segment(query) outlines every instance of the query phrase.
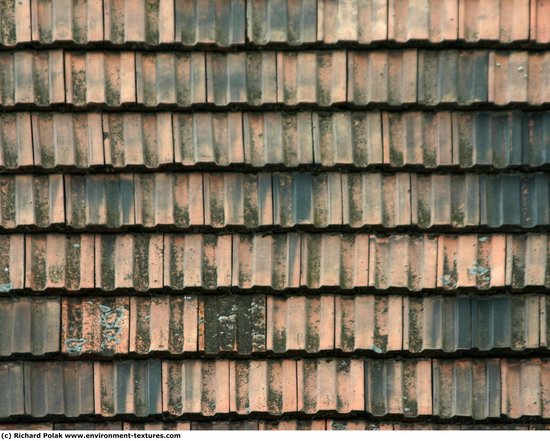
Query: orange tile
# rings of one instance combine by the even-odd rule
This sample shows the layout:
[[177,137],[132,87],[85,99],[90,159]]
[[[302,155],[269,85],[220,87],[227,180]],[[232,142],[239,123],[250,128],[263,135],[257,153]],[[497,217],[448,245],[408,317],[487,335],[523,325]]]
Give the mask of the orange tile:
[[18,43],[27,42],[31,42],[31,4],[30,0],[24,0],[22,1],[14,2],[2,10],[3,15],[3,19],[0,25],[0,42],[3,46],[10,47],[14,46]]
[[530,39],[534,40],[538,43],[546,43],[550,42],[550,28],[548,20],[548,16],[550,15],[550,3],[546,0],[531,0],[530,17]]
[[541,52],[537,53],[529,54],[528,67],[528,80],[529,84],[528,89],[528,101],[530,105],[541,105],[550,102],[550,81],[548,73],[550,70],[550,52]]
[[[528,90],[531,85],[529,68],[531,63],[527,52],[522,52],[514,51],[510,52],[498,51],[491,51],[489,54],[489,95],[488,100],[498,105],[506,105],[512,103],[528,102]],[[539,97],[534,98],[539,100]]]
[[8,292],[14,289],[22,289],[25,285],[25,239],[23,234],[13,234],[9,235],[0,235],[0,287],[2,292]]

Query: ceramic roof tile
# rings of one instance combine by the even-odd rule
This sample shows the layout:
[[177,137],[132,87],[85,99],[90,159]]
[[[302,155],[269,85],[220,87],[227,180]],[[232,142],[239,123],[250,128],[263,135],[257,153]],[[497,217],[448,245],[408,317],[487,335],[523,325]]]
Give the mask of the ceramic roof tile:
[[277,52],[277,86],[278,102],[291,106],[314,103],[320,106],[328,106],[346,101],[346,76],[344,67],[347,55],[344,50],[325,52]]
[[[363,52],[353,51],[348,52],[348,101],[357,105],[380,104],[399,105],[417,102],[417,49],[406,49],[404,50],[376,51]],[[419,100],[420,98],[421,87],[419,83]]]
[[53,423],[0,423],[0,430],[15,431],[26,430],[30,430],[32,431],[37,430],[41,430],[48,431],[53,429]]
[[335,420],[327,419],[326,422],[326,430],[393,430],[393,423],[386,424],[363,420]]
[[24,389],[24,368],[22,362],[2,362],[0,365],[0,385],[4,394],[4,398],[0,402],[0,418],[5,418],[17,415],[23,415],[25,412]]
[[0,107],[9,107],[19,104],[32,105],[41,107],[65,102],[63,67],[63,50],[41,51],[34,51],[24,50],[13,52],[4,52],[0,54],[0,99]]
[[[549,77],[550,67],[550,51],[529,54],[528,63],[528,103],[532,105],[541,105],[550,102],[550,81]],[[511,82],[509,88],[517,87],[518,85]]]
[[94,254],[94,236],[89,234],[75,235],[53,234],[37,234],[25,236],[25,287],[37,291],[53,288],[61,288],[74,291],[84,288],[92,288],[94,284],[93,258]]
[[63,297],[62,302],[61,318],[62,322],[61,334],[62,352],[72,356],[77,356],[83,354],[97,354],[107,356],[118,354],[126,354],[128,350],[128,340],[130,311],[128,297]]
[[203,43],[228,46],[245,43],[245,25],[246,19],[245,0],[233,0],[220,2],[215,0],[195,0],[187,2],[175,2],[175,40],[187,46]]
[[358,167],[364,167],[371,164],[381,164],[383,160],[382,139],[382,120],[379,112],[332,112],[328,113],[317,112],[313,113],[313,133],[315,162],[325,166],[344,165],[354,165]]
[[144,422],[146,423],[138,422],[123,422],[122,425],[123,430],[191,430],[191,422],[177,421],[179,422]]
[[30,0],[31,8],[32,40],[46,44],[71,41],[80,44],[104,40],[103,25],[103,4],[94,1],[72,2],[68,0],[45,1],[35,0]]
[[470,287],[482,290],[505,285],[506,239],[505,235],[474,235],[468,234],[457,236],[439,236],[438,243],[437,286],[448,290],[452,290],[458,287]]
[[449,418],[457,416],[471,417],[477,420],[500,416],[501,392],[500,359],[493,359],[471,360],[466,359],[456,360],[437,360],[433,360],[433,414],[443,418]]
[[199,301],[197,296],[180,296],[130,297],[130,343],[129,350],[138,354],[148,354],[154,352],[168,352],[172,354],[180,354],[184,352],[193,352],[198,350],[198,321]]
[[208,92],[207,101],[218,106],[225,106],[231,104],[244,103],[254,106],[277,102],[277,54],[272,51],[262,51],[260,52],[216,53],[210,52],[206,54],[206,69],[208,73],[206,88]]
[[95,287],[108,291],[120,288],[129,288],[138,291],[147,291],[152,288],[161,288],[163,283],[163,236],[159,234],[141,235],[142,234],[132,235],[128,234],[110,235],[95,235]]
[[319,420],[288,420],[266,421],[259,421],[259,430],[326,430],[326,421],[323,419]]
[[31,41],[31,5],[30,0],[19,1],[13,0],[7,0],[2,3],[0,13],[0,45],[9,46],[14,46],[19,43]]
[[506,285],[516,288],[523,288],[531,286],[550,287],[550,239],[546,234],[529,233],[522,235],[507,235],[506,242]]
[[374,416],[381,416],[389,414],[396,414],[408,417],[416,417],[420,415],[432,415],[432,365],[431,360],[398,360],[366,359],[365,364],[365,410]]
[[127,0],[106,0],[103,5],[105,40],[118,44],[129,42],[144,42],[150,45],[162,43],[170,43],[174,41],[175,18],[174,13],[174,3],[161,0],[152,1],[142,0],[135,1]]
[[281,0],[270,1],[266,0],[255,0],[247,5],[247,36],[250,41],[258,45],[264,45],[268,43],[286,43],[292,45],[299,45],[305,43],[312,43],[316,41],[317,33],[317,0],[301,0],[297,1]]
[[541,165],[550,162],[550,114],[547,112],[532,112],[525,116],[523,120],[523,132],[524,136],[523,151],[523,162],[527,164],[536,165]]
[[44,417],[50,415],[58,415],[66,417],[75,417],[94,413],[94,404],[93,393],[94,383],[93,364],[89,362],[26,362],[24,366],[25,386],[25,414],[35,417]]
[[99,430],[104,431],[111,430],[122,430],[124,424],[120,422],[78,422],[76,423],[54,423],[54,430],[69,430],[73,431],[75,430],[80,431]]
[[137,102],[146,106],[152,107],[164,104],[173,104],[181,106],[189,106],[193,104],[206,102],[206,90],[205,54],[198,52],[187,53],[183,52],[172,53],[159,52],[155,53],[136,53],[136,62]]
[[232,282],[232,235],[207,235],[199,234],[177,235],[164,235],[164,286],[174,289],[180,289],[190,287],[202,287],[208,289],[231,286]]
[[119,414],[128,414],[143,417],[162,413],[162,388],[161,365],[160,360],[132,360],[128,361],[107,361],[94,363],[94,389],[95,413],[107,417]]
[[224,166],[236,163],[245,163],[243,140],[243,117],[241,112],[219,113],[197,113],[177,114],[173,116],[173,132],[175,152],[175,162],[185,165],[192,165],[204,163],[211,163]]
[[191,422],[191,430],[221,430],[225,431],[230,430],[237,430],[241,431],[248,430],[259,430],[259,421],[255,420],[234,420],[232,421],[227,421]]
[[351,288],[368,286],[369,235],[363,234],[352,235],[348,234],[308,234],[303,236],[301,256],[301,285],[310,288],[332,287]]
[[123,104],[136,102],[136,83],[135,56],[134,52],[65,52],[65,71],[66,103],[79,107],[94,104],[117,107]]
[[526,52],[513,51],[509,52],[497,51],[491,51],[489,58],[489,95],[488,100],[498,105],[504,105],[512,103],[528,102],[528,91],[531,87],[529,75],[529,54]]
[[33,133],[31,127],[31,122],[30,113],[26,112],[20,112],[16,113],[0,113],[0,169],[14,169],[33,165]]
[[530,38],[538,43],[546,43],[550,42],[550,28],[547,18],[550,12],[550,4],[545,0],[531,0],[530,21]]
[[230,393],[229,389],[230,367],[231,361],[227,360],[168,360],[163,362],[162,368],[163,384],[163,411],[171,415],[180,416],[184,414],[198,414],[209,416],[221,413],[228,413],[230,409]]
[[34,355],[41,355],[59,351],[60,313],[60,302],[58,297],[0,297],[0,356],[7,356],[17,354],[30,353]]
[[25,270],[25,250],[24,235],[20,234],[12,234],[10,235],[0,235],[0,292],[4,293],[16,289],[20,289],[24,288]]

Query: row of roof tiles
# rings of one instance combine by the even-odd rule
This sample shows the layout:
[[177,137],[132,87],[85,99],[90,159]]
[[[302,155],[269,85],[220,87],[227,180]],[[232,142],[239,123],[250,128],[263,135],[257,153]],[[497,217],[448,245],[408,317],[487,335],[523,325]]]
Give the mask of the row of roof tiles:
[[247,354],[269,352],[280,354],[296,351],[312,353],[337,350],[345,352],[370,351],[377,353],[404,351],[415,353],[426,351],[452,352],[466,350],[490,351],[496,349],[522,350],[547,348],[550,341],[550,296],[529,294],[482,296],[407,296],[391,295],[325,295],[280,297],[267,295],[183,296],[121,297],[0,297],[0,356],[7,357],[16,354],[42,355],[60,353],[76,356],[83,354],[110,356],[114,355],[163,353],[178,354],[199,352],[208,354],[229,353]]
[[550,181],[547,173],[486,175],[470,174],[423,175],[406,173],[384,174],[375,172],[349,173],[332,172],[315,175],[308,173],[192,173],[64,175],[9,175],[0,177],[0,227],[11,229],[24,226],[47,227],[51,225],[63,225],[73,228],[100,226],[111,228],[136,225],[147,227],[168,226],[178,228],[204,225],[215,228],[238,226],[250,228],[275,225],[286,228],[301,225],[324,227],[342,225],[355,228],[369,226],[397,227],[413,225],[422,228],[441,226],[463,227],[482,226],[496,228],[506,225],[533,227],[550,223]]
[[520,103],[539,105],[550,103],[550,52],[467,50],[449,50],[441,51],[407,49],[403,50],[277,52],[273,51],[222,53],[180,52],[76,52],[59,50],[45,51],[20,51],[0,53],[0,106],[6,108],[18,105],[38,107],[66,103],[76,107],[99,105],[109,108],[132,104],[147,108],[161,105],[187,107],[196,104],[260,106],[266,104],[283,104],[289,106],[308,104],[322,107],[346,103],[358,106],[384,104],[395,106],[418,104],[428,106],[488,103],[498,106]]
[[100,167],[105,165],[116,168],[139,166],[153,168],[175,164],[185,167],[210,164],[221,167],[244,165],[256,168],[274,166],[294,167],[311,164],[327,167],[339,165],[360,168],[377,165],[396,167],[410,166],[423,168],[489,166],[500,169],[512,166],[540,167],[550,163],[550,112],[374,112],[302,112],[140,113],[88,113],[14,112],[0,114],[0,168],[11,170],[34,166],[43,169]]
[[550,42],[550,26],[547,18],[550,10],[545,0],[495,0],[441,0],[433,3],[428,0],[375,0],[364,2],[349,0],[280,0],[276,1],[262,0],[247,3],[243,0],[234,0],[222,2],[197,0],[185,2],[155,1],[110,0],[100,3],[89,0],[76,3],[68,1],[46,2],[38,0],[7,1],[2,11],[5,16],[0,25],[0,43],[9,46],[30,41],[48,44],[55,42],[73,42],[77,44],[106,41],[116,44],[131,42],[151,44],[177,43],[187,46],[203,43],[222,46],[241,45],[248,41],[258,45],[281,43],[292,45],[321,42],[328,43],[351,42],[363,44],[388,40],[400,43],[414,40],[435,43],[458,40],[466,42],[493,41],[504,43],[531,40],[541,44]]
[[57,415],[73,417],[96,414],[106,417],[118,415],[134,415],[142,417],[164,413],[175,416],[194,414],[208,416],[231,413],[242,415],[261,413],[276,415],[298,412],[308,414],[329,411],[344,414],[364,411],[373,416],[400,415],[407,417],[433,415],[441,418],[470,417],[476,420],[504,417],[515,419],[526,416],[548,418],[550,414],[549,398],[550,362],[546,359],[466,359],[452,360],[424,359],[408,360],[348,358],[344,359],[321,358],[290,360],[158,360],[87,362],[0,362],[0,384],[5,393],[0,405],[0,419],[26,414],[36,418]]
[[71,291],[96,288],[108,291],[120,288],[141,291],[164,288],[174,289],[195,288],[215,289],[225,287],[253,288],[270,287],[276,290],[301,287],[316,288],[338,287],[344,289],[367,287],[378,289],[405,288],[414,291],[439,288],[450,290],[461,288],[489,289],[507,287],[521,289],[528,287],[550,287],[550,234],[417,235],[395,234],[388,237],[364,234],[221,234],[156,234],[30,234],[0,235],[0,282],[3,292],[25,288],[37,291],[53,288]]

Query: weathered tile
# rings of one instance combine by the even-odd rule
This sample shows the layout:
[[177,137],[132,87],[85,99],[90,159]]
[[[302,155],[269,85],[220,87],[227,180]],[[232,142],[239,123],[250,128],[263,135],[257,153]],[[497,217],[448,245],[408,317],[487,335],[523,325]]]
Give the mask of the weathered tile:
[[105,105],[111,107],[117,107],[123,104],[136,102],[136,77],[134,52],[65,52],[65,59],[66,103],[79,107],[94,104]]
[[61,313],[62,327],[61,332],[62,352],[72,356],[78,356],[82,354],[97,354],[107,356],[128,353],[128,336],[131,316],[128,297],[63,297],[62,302],[62,309]]
[[232,430],[237,430],[241,431],[246,430],[259,430],[259,421],[255,420],[235,420],[233,421],[217,421],[191,422],[191,430],[219,430],[223,431]]
[[25,285],[25,240],[23,234],[12,234],[10,235],[0,235],[0,293],[8,293],[13,289],[22,289]]
[[530,17],[530,39],[534,40],[538,43],[546,43],[550,42],[550,29],[547,18],[550,13],[550,4],[545,0],[531,0]]
[[245,0],[193,0],[184,2],[175,2],[175,40],[187,46],[193,46],[200,43],[213,44],[220,46],[229,46],[245,43],[246,14],[245,9],[246,4]]
[[335,296],[322,295],[320,296],[291,296],[285,297],[267,296],[267,349],[279,353],[296,350],[314,353],[324,350],[334,350],[335,326]]
[[515,234],[509,234],[506,238],[506,285],[515,288],[523,288],[532,286],[545,287],[550,287],[550,237],[546,234],[528,233],[523,235]]
[[432,414],[432,365],[431,360],[399,360],[365,359],[365,410],[373,416],[381,416],[389,414],[403,415],[407,417],[413,417]]
[[138,297],[133,295],[130,299],[130,343],[129,350],[138,354],[148,354],[154,352],[168,352],[172,354],[180,354],[186,352],[194,352],[198,350],[198,336],[199,304],[196,296],[175,296]]
[[178,52],[168,53],[164,52],[148,53],[136,53],[136,68],[137,102],[149,107],[153,107],[164,104],[175,104],[188,107],[193,104],[206,102],[206,77],[204,52]]
[[546,51],[544,52],[530,53],[528,60],[528,97],[527,99],[529,104],[535,106],[550,103],[550,51]]
[[40,431],[49,431],[53,430],[54,423],[0,423],[0,430],[13,431],[22,431],[26,430],[33,431],[35,430]]
[[[113,431],[115,430],[120,431],[123,427],[123,422],[90,422],[62,423],[55,423],[53,430],[90,431],[90,430],[109,431]],[[47,430],[52,430],[50,429],[44,429]]]
[[[406,49],[404,50],[377,50],[365,52],[352,51],[348,52],[348,101],[357,105],[380,104],[399,105],[417,102],[417,49]],[[419,83],[419,97],[421,86]]]
[[532,112],[527,114],[523,114],[523,163],[528,165],[539,166],[550,162],[550,112]]
[[56,297],[0,297],[0,356],[7,356],[14,354],[25,354],[40,355],[59,352],[60,322],[60,299]]
[[223,413],[228,413],[230,409],[230,360],[183,360],[171,361],[165,360],[162,365],[163,389],[163,401],[162,410],[170,415],[179,416],[186,414],[198,414],[208,416]]
[[393,430],[393,423],[381,423],[365,420],[335,420],[328,419],[326,422],[326,430]]
[[0,169],[16,169],[20,167],[31,166],[34,164],[33,151],[33,136],[36,136],[31,128],[31,118],[30,113],[24,112],[10,113],[0,113]]
[[111,235],[95,235],[95,287],[109,292],[118,288],[129,288],[139,291],[147,291],[154,288],[161,288],[163,284],[163,234],[127,234]]
[[75,291],[85,288],[94,288],[94,236],[90,234],[74,235],[55,234],[40,234],[26,235],[25,270],[25,287],[37,291],[53,288]]
[[239,103],[246,103],[253,106],[277,102],[277,57],[275,52],[271,51],[253,52],[219,53],[210,52],[206,54],[207,88],[207,102],[220,106]]
[[160,360],[130,360],[128,361],[113,361],[95,362],[93,367],[94,371],[94,394],[90,394],[90,399],[95,399],[95,410],[97,414],[107,417],[122,414],[134,415],[140,417],[162,414],[162,377]]
[[24,385],[24,368],[22,362],[2,362],[0,365],[0,386],[3,393],[3,398],[0,402],[0,418],[4,419],[13,416],[25,414]]
[[418,291],[429,288],[436,288],[437,238],[424,235],[419,236],[399,235],[392,235],[388,237],[370,236],[369,241],[369,285],[378,289],[399,288],[406,288],[413,291]]
[[358,350],[370,350],[380,354],[390,351],[397,351],[402,349],[403,335],[403,297],[391,294],[380,296],[376,295],[335,296],[335,348],[347,352],[352,352]]
[[346,52],[342,50],[326,52],[277,52],[277,101],[291,106],[314,103],[320,106],[328,106],[346,101]]
[[32,38],[31,27],[31,4],[30,0],[17,1],[15,0],[6,0],[2,2],[0,12],[0,45],[9,47],[14,46],[19,43],[30,42]]
[[491,51],[489,54],[489,89],[488,100],[498,105],[503,105],[526,102],[528,101],[529,77],[529,56],[527,52],[519,51]]
[[301,285],[309,288],[336,287],[347,289],[358,287],[364,287],[368,285],[369,236],[365,234],[307,234],[302,237],[301,266]]
[[44,417],[50,415],[55,415],[67,417],[75,417],[94,413],[94,400],[93,396],[94,380],[93,363],[85,361],[79,362],[24,362],[25,391],[24,395],[25,403],[25,414],[34,417]]
[[326,430],[326,420],[322,419],[316,420],[287,420],[265,421],[259,421],[259,425],[258,430],[283,430],[287,431],[292,430]]
[[187,430],[191,430],[191,422],[180,421],[176,422],[147,422],[143,423],[139,422],[126,422],[122,423],[123,430]]
[[223,296],[202,297],[200,301],[199,324],[199,350],[203,350],[207,353],[234,352],[241,354],[249,354],[253,352],[266,352],[266,300],[264,295],[229,295]]

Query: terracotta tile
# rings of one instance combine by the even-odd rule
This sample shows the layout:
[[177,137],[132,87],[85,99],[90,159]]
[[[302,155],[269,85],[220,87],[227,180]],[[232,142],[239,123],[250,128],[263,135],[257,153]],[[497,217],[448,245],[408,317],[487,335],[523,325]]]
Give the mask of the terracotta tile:
[[530,16],[530,39],[534,40],[538,43],[546,43],[550,42],[550,28],[547,17],[550,13],[550,3],[546,0],[535,0],[531,1]]
[[32,32],[32,40],[46,44],[50,44],[54,42],[61,42],[70,41],[81,44],[103,40],[103,10],[102,5],[96,2],[90,1],[75,3],[68,0],[57,0],[53,2],[45,2],[38,0],[31,0]]
[[342,191],[341,195],[343,202],[343,224],[355,227],[361,227],[367,225],[381,225],[385,227],[391,227],[411,224],[411,176],[407,173],[400,173],[389,175],[367,172],[369,173],[356,173],[342,174]]
[[105,163],[118,168],[129,166],[144,166],[148,168],[154,168],[174,162],[174,145],[172,135],[172,114],[165,112],[159,112],[154,114],[148,113],[114,113],[102,115],[103,135],[105,150]]
[[203,177],[204,181],[204,192],[205,224],[214,227],[221,228],[233,225],[243,225],[250,228],[262,225],[270,225],[274,224],[273,215],[272,181],[270,173],[250,174],[226,172],[222,173],[205,173]]
[[26,235],[25,270],[25,287],[37,291],[53,288],[75,291],[85,288],[92,288],[94,283],[93,265],[94,247],[94,236],[89,234],[75,235],[53,234]]
[[174,289],[181,289],[191,287],[202,287],[208,289],[231,286],[231,263],[232,235],[207,235],[197,234],[177,235],[173,234],[164,236],[164,286]]
[[118,288],[129,288],[139,291],[147,291],[151,289],[163,287],[163,234],[138,234],[134,235],[128,234],[120,234],[118,235],[95,235],[95,287],[108,291],[114,290]]
[[89,422],[91,423],[84,422],[76,423],[54,423],[54,430],[88,431],[90,430],[107,431],[122,430],[123,424],[122,422]]
[[142,0],[135,1],[127,0],[106,0],[103,6],[104,10],[104,16],[105,40],[118,44],[129,42],[144,42],[151,45],[162,43],[170,43],[174,41],[174,4],[170,2],[157,0],[152,1]]
[[312,414],[321,411],[334,411],[340,413],[348,413],[354,411],[363,411],[365,407],[365,388],[363,382],[364,375],[363,360],[355,359],[305,359],[297,361],[298,391],[298,410],[307,414]]
[[453,165],[453,131],[451,113],[443,111],[435,113],[421,112],[386,112],[382,114],[384,162],[396,167],[411,165],[430,168]]
[[306,286],[310,288],[331,287],[337,286],[346,289],[358,287],[364,287],[368,285],[368,259],[369,255],[368,244],[369,236],[365,234],[324,234],[320,235],[310,234],[303,236],[301,258],[301,286]]
[[258,106],[264,104],[277,102],[277,64],[276,53],[272,51],[264,51],[260,52],[218,53],[206,53],[207,89],[208,93],[207,102],[220,106],[238,103],[246,103],[252,106]]
[[388,28],[388,39],[400,42],[407,42],[411,40],[428,40],[433,43],[437,43],[450,40],[456,40],[458,35],[459,15],[458,0],[437,0],[433,3],[428,0],[389,0],[388,17],[389,15]]
[[31,7],[30,0],[17,1],[13,0],[3,4],[2,9],[2,20],[0,20],[0,44],[9,47],[14,46],[18,43],[27,42],[31,42]]
[[506,105],[512,103],[519,103],[528,101],[529,75],[529,57],[527,52],[511,51],[491,51],[489,55],[489,93],[488,100],[498,105]]
[[230,372],[229,376],[230,384],[229,394],[230,398],[230,411],[240,414],[249,414],[255,412],[267,413],[271,415],[279,415],[297,410],[296,360],[235,360],[230,362]]
[[165,296],[143,297],[131,296],[130,301],[130,341],[129,351],[141,354],[148,354],[152,352],[167,352],[171,354],[180,354],[186,352],[193,352],[198,350],[198,335],[199,305],[197,296]]
[[0,297],[0,356],[8,356],[14,354],[29,353],[33,355],[40,355],[59,352],[60,320],[60,300],[56,297]]
[[13,431],[20,431],[24,430],[35,431],[49,431],[53,429],[53,423],[0,423],[0,430]]
[[123,430],[179,430],[191,430],[191,422],[177,421],[179,422],[151,422],[147,423],[133,422],[126,422],[122,423]]
[[531,286],[550,286],[550,237],[545,234],[530,233],[523,235],[507,235],[506,240],[506,285],[515,288],[523,288]]
[[83,297],[67,297],[62,299],[62,309],[61,313],[62,327],[61,334],[62,352],[72,356],[78,356],[82,354],[97,354],[108,356],[128,353],[128,344],[129,324],[131,316],[128,297]]
[[505,285],[506,239],[505,235],[462,235],[460,236],[438,236],[437,286],[448,290],[452,290],[461,287],[474,287],[478,289],[488,289]]
[[390,105],[398,105],[417,102],[417,49],[412,49],[384,51],[380,50],[365,52],[349,51],[348,56],[348,101],[358,105],[379,104],[386,103]]
[[171,53],[157,52],[155,53],[136,53],[136,62],[137,102],[152,107],[164,104],[175,104],[188,107],[194,103],[206,103],[206,75],[204,54],[199,52],[183,52]]
[[[355,420],[332,420],[328,419],[326,423],[326,430],[381,430],[380,426],[385,425],[375,422],[371,421]],[[391,423],[387,426],[393,426]]]
[[205,163],[210,163],[223,166],[244,163],[245,157],[243,143],[243,128],[242,113],[238,112],[218,113],[195,112],[175,114],[173,118],[173,133],[175,148],[175,162],[179,164],[190,165]]
[[22,50],[15,52],[5,52],[0,55],[0,100],[0,106],[5,107],[21,104],[33,105],[41,107],[65,102],[63,68],[63,50],[37,51]]
[[194,0],[186,2],[175,2],[175,40],[187,46],[193,46],[200,43],[215,44],[219,46],[229,46],[245,43],[245,26],[246,15],[245,8],[246,4],[244,0],[232,0],[228,1],[212,0]]
[[345,51],[315,52],[277,52],[277,101],[291,106],[302,104],[315,103],[321,106],[328,106],[346,101],[346,76],[345,67],[347,55]]
[[459,0],[459,38],[469,42],[474,42],[494,40],[504,43],[521,40],[527,40],[529,36],[529,0],[514,0],[510,1],[502,0]]
[[48,415],[57,415],[67,417],[75,417],[94,413],[94,401],[93,396],[94,380],[93,363],[83,361],[81,362],[25,362],[24,366],[25,386],[25,414],[34,417],[44,417]]
[[548,73],[550,72],[550,52],[541,52],[539,53],[529,54],[528,65],[528,103],[531,105],[541,105],[550,102],[550,81]]
[[25,247],[23,234],[12,234],[10,235],[0,235],[0,292],[5,293],[9,292],[13,289],[20,289],[24,288],[25,269]]
[[301,235],[292,234],[262,235],[247,235],[243,234],[234,236],[233,245],[233,285],[243,288],[264,287],[271,287],[275,289],[296,288],[300,286],[300,261]]
[[178,227],[186,227],[194,225],[203,225],[203,178],[201,173],[156,173],[154,174],[134,174],[134,180],[135,194],[136,224],[142,225],[146,227],[154,227],[160,225],[168,225]]
[[314,353],[324,350],[334,350],[335,297],[326,295],[312,297],[298,296],[283,297],[267,296],[267,350],[271,350],[278,354],[294,350]]
[[136,87],[135,56],[133,52],[110,52],[106,53],[100,52],[65,52],[66,102],[79,107],[91,104],[102,104],[112,107],[117,107],[122,104],[136,103]]
[[282,430],[286,431],[293,430],[315,430],[317,431],[322,430],[326,430],[326,420],[322,419],[317,420],[293,420],[259,421],[259,430]]
[[258,45],[264,45],[270,43],[286,43],[292,45],[298,45],[306,43],[312,43],[316,41],[317,25],[317,4],[315,0],[278,0],[274,1],[262,0],[253,0],[247,7],[247,39]]
[[373,42],[386,40],[388,31],[387,27],[388,23],[388,0],[371,0],[367,2],[359,2],[352,0],[319,0],[318,5],[317,36],[318,40],[328,43],[336,43],[345,41],[356,42],[363,44],[369,44]]
[[388,237],[369,236],[369,285],[378,289],[399,288],[407,288],[413,291],[436,287],[437,239],[429,236],[392,235]]
[[371,350],[377,353],[402,350],[403,328],[403,297],[391,294],[382,296],[368,295],[345,296],[339,295],[335,297],[335,348],[347,352],[352,352],[358,350]]
[[462,51],[448,50],[443,51],[427,50],[419,50],[418,55],[418,103],[425,105],[435,105],[445,103],[456,103],[460,105],[468,105],[478,102],[486,102],[488,98],[488,92],[490,85],[488,79],[488,72],[489,56],[487,51],[479,50]]
[[32,142],[35,165],[43,168],[70,167],[84,168],[104,164],[103,137],[101,115],[97,113],[77,113],[73,114],[63,113],[41,113],[32,113]]
[[274,164],[283,164],[290,167],[313,163],[312,116],[310,112],[299,112],[295,113],[285,112],[245,112],[243,121],[244,141],[244,159],[247,163],[257,167]]
[[117,174],[99,175],[65,175],[66,208],[68,225],[77,228],[83,228],[89,226],[106,226],[110,228],[118,228],[125,225],[136,225],[135,213],[134,178],[133,174]]
[[380,112],[332,112],[328,113],[314,112],[313,117],[313,138],[315,162],[324,166],[347,165],[353,165],[359,167],[364,167],[374,164],[379,164],[383,162],[382,120]]
[[266,300],[264,295],[252,295],[240,296],[230,295],[228,296],[204,296],[200,298],[199,327],[199,350],[215,354],[221,352],[235,352],[241,354],[249,354],[253,352],[266,352]]
[[31,120],[30,113],[26,112],[18,112],[16,113],[4,113],[0,114],[0,169],[14,169],[27,166],[32,166],[34,162],[32,144],[33,146],[33,135],[31,127]]
[[7,418],[11,416],[21,415],[25,415],[24,386],[24,370],[22,362],[2,362],[0,365],[0,385],[4,394],[4,398],[0,402],[0,418]]
[[537,166],[548,162],[550,157],[550,115],[546,112],[533,112],[523,116],[523,123],[524,136],[523,153],[523,163]]
[[365,410],[374,416],[381,416],[389,414],[395,414],[413,417],[432,414],[432,365],[431,360],[399,360],[365,359]]
[[180,416],[184,414],[198,414],[206,416],[210,416],[222,413],[228,413],[230,409],[230,360],[183,360],[181,361],[163,361],[163,411],[171,415]]
[[94,393],[96,414],[107,417],[122,414],[126,414],[144,417],[162,413],[162,389],[161,366],[160,360],[131,360],[129,361],[116,361],[94,362]]
[[[411,174],[412,206],[412,224],[417,225],[422,228],[428,228],[436,226],[450,225],[459,228],[467,226],[475,226],[485,223],[480,218],[480,199],[481,201],[481,214],[483,218],[483,180],[488,176],[471,174],[451,175],[429,175]],[[488,191],[486,197],[491,198],[496,196],[493,191]]]

